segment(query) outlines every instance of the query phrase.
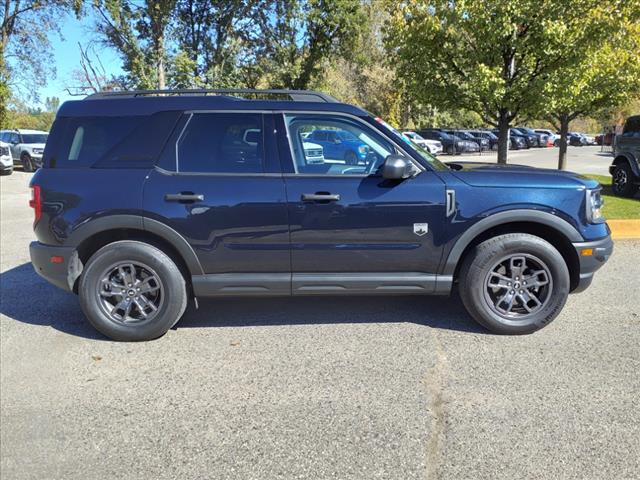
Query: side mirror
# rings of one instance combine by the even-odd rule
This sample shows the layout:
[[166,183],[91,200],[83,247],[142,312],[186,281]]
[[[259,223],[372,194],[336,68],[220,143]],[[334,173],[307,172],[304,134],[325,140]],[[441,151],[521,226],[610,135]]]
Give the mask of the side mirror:
[[383,178],[391,180],[399,180],[408,178],[412,176],[413,167],[410,161],[405,157],[401,155],[389,155],[385,160],[382,166],[382,174]]

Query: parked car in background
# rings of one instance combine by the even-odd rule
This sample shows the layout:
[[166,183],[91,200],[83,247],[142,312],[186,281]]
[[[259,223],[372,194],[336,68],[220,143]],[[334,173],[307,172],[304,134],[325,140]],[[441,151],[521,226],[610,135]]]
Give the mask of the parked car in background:
[[405,131],[401,134],[409,139],[419,146],[425,149],[433,155],[437,155],[443,152],[443,145],[441,141],[437,140],[430,139],[426,139],[421,136],[417,133],[413,131]]
[[612,176],[612,187],[613,193],[619,196],[632,197],[637,193],[640,186],[640,115],[628,117],[625,123],[622,134],[617,136],[615,140],[614,160],[609,170]]
[[552,146],[556,146],[555,142],[557,138],[558,139],[559,139],[559,135],[558,135],[551,130],[549,129],[534,129],[534,133],[535,132],[542,135],[546,135],[547,137],[547,146],[551,147]]
[[574,132],[569,132],[567,138],[567,144],[571,146],[583,146],[587,145],[587,140],[581,135]]
[[16,129],[14,130],[4,130],[0,131],[0,140],[10,145],[10,151],[14,162],[19,160],[23,167],[24,171],[31,173],[42,166],[42,157],[47,139],[48,133],[43,131],[23,129]]
[[612,146],[615,137],[615,133],[609,132],[606,133],[597,135],[596,135],[595,139],[595,143],[598,145]]
[[[525,136],[518,131],[510,128],[509,137],[509,149],[514,150],[526,149],[530,148]],[[490,131],[498,138],[499,133],[499,129],[494,129]]]
[[324,158],[323,149],[321,145],[305,141],[304,140],[303,146],[305,157],[307,164],[323,164],[325,160]]
[[13,171],[13,159],[10,152],[9,144],[2,141],[0,141],[0,174],[5,175],[10,175]]
[[471,130],[470,133],[477,137],[483,138],[487,140],[489,144],[489,149],[494,150],[498,150],[498,137],[494,133],[490,131],[478,130]]
[[480,148],[478,144],[475,142],[464,140],[457,136],[449,134],[439,129],[424,129],[417,131],[423,138],[437,140],[442,143],[445,153],[450,154],[470,153],[479,152]]
[[477,143],[481,151],[489,150],[490,146],[490,143],[488,139],[475,135],[471,131],[467,130],[446,130],[446,132],[459,137],[464,140]]
[[583,136],[586,140],[588,145],[596,145],[595,136],[590,135],[586,134],[582,134]]
[[526,127],[513,127],[527,137],[531,147],[547,147],[547,135],[543,134],[536,133],[533,129]]
[[324,161],[330,160],[335,161],[343,161],[348,165],[357,165],[361,162],[366,162],[371,152],[368,146],[362,141],[346,130],[326,130],[318,129],[313,131],[306,137],[306,141],[310,141],[321,146],[323,150]]

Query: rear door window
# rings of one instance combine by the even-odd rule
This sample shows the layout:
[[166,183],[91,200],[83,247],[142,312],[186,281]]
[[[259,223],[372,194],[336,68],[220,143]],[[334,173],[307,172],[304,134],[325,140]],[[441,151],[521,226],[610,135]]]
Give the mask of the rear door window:
[[263,173],[264,145],[262,113],[195,113],[191,117],[177,143],[176,149],[177,155],[177,171],[181,173]]

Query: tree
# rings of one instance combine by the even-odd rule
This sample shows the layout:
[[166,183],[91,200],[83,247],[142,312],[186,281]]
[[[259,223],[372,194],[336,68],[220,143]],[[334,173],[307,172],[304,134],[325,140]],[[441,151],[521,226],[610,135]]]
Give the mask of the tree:
[[98,17],[97,31],[104,44],[117,50],[123,59],[124,69],[129,75],[124,81],[135,88],[158,88],[163,90],[166,86],[167,30],[174,11],[176,0],[146,0],[140,5],[128,0],[94,0],[93,5]]
[[60,100],[58,97],[52,96],[54,97],[47,97],[45,100],[45,111],[55,113],[58,109],[60,104]]
[[274,0],[266,3],[258,18],[260,35],[258,41],[254,42],[257,68],[266,75],[268,86],[281,88],[306,89],[314,78],[319,74],[325,60],[341,57],[348,58],[353,54],[352,48],[362,25],[366,24],[360,0]]
[[549,0],[542,4],[535,0],[410,0],[399,6],[391,1],[389,7],[393,16],[387,31],[387,43],[396,57],[399,75],[417,101],[447,109],[467,109],[478,113],[484,121],[499,128],[498,163],[507,163],[509,129],[513,121],[521,116],[530,115],[539,110],[550,75],[560,67],[573,65],[580,54],[572,46],[585,34],[583,20],[590,10],[598,7],[599,0]]
[[255,40],[259,35],[257,17],[265,7],[263,0],[178,0],[176,7],[176,21],[174,29],[178,52],[173,59],[172,79],[178,87],[199,87],[204,86],[227,87],[239,86],[247,83],[244,77],[246,64],[245,60],[256,58],[251,54]]
[[590,115],[609,107],[616,107],[630,100],[632,96],[640,93],[640,26],[635,19],[640,18],[640,1],[620,0],[616,2],[608,2],[602,10],[592,10],[583,22],[596,24],[590,28],[585,26],[592,34],[582,38],[582,42],[572,46],[583,54],[579,61],[572,65],[559,68],[551,75],[546,89],[544,106],[549,120],[560,133],[561,137],[558,164],[559,169],[566,169],[567,136],[570,122],[580,116]]
[[21,84],[23,95],[37,100],[37,89],[56,74],[51,60],[49,37],[50,32],[59,33],[60,18],[72,10],[79,14],[82,2],[77,0],[0,0],[0,127],[7,126],[7,114],[6,109],[12,86],[15,91]]
[[71,74],[70,82],[65,89],[71,96],[82,96],[99,92],[125,88],[118,81],[118,79],[108,75],[104,66],[100,60],[100,57],[95,50],[95,46],[92,42],[85,46],[78,42],[78,46],[80,53],[80,68],[74,70]]

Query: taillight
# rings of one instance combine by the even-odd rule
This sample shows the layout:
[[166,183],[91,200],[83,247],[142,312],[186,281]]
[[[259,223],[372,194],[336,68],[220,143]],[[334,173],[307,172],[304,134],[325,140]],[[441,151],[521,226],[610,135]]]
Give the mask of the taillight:
[[42,213],[42,206],[41,189],[39,185],[31,186],[31,198],[29,202],[29,206],[34,209],[35,217],[34,224],[40,220]]

